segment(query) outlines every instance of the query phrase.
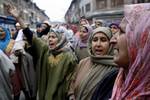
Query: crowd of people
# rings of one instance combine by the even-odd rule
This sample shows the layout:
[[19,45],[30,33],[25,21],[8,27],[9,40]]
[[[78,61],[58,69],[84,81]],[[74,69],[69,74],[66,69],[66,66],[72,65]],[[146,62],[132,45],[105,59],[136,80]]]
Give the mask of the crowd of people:
[[5,5],[9,14],[16,18],[16,33],[14,30],[10,30],[0,25],[0,80],[1,78],[0,87],[0,100],[20,100],[20,95],[22,91],[26,100],[150,100],[150,52],[149,54],[150,46],[150,3],[142,4],[126,5],[124,8],[124,16],[120,23],[116,23],[114,22],[107,26],[104,26],[104,22],[101,20],[96,20],[91,26],[86,18],[82,17],[80,20],[78,25],[62,24],[64,25],[52,25],[47,21],[37,24],[36,28],[36,32],[30,29],[30,28],[20,16],[20,14],[14,5],[6,4]]

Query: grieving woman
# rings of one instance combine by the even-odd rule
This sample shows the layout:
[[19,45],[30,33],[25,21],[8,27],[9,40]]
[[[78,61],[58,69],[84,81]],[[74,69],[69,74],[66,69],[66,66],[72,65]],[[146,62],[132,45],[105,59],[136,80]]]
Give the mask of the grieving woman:
[[120,69],[114,85],[112,96],[110,100],[150,100],[150,52],[150,9],[150,4],[149,3],[145,4],[125,5],[125,17],[122,21],[120,25],[122,30],[124,30],[125,33],[118,34],[114,35],[112,39],[111,38],[111,43],[114,44],[114,49],[115,47],[114,54],[114,62],[118,65]]
[[35,55],[34,57],[37,61],[37,65],[38,83],[38,96],[39,100],[66,100],[67,94],[67,92],[69,88],[69,84],[71,79],[72,73],[76,65],[76,58],[67,44],[68,42],[64,34],[63,34],[56,30],[51,30],[48,34],[48,43],[46,43],[39,38],[35,37],[30,29],[26,27],[23,21],[16,12],[16,8],[11,5],[7,5],[9,13],[15,17],[21,25],[23,27],[23,31],[29,43],[32,44]]
[[[76,100],[91,100],[92,95],[97,95],[92,93],[97,90],[96,89],[101,82],[102,85],[102,81],[104,77],[108,76],[108,77],[113,73],[116,73],[116,74],[114,74],[114,77],[116,77],[117,69],[114,67],[116,66],[113,62],[113,57],[111,54],[113,50],[112,46],[111,46],[109,41],[112,36],[112,34],[109,28],[103,27],[98,27],[100,28],[96,28],[90,36],[88,44],[88,49],[90,56],[81,60],[79,64],[75,73],[74,80],[72,83],[69,93],[71,99],[73,95],[74,96]],[[102,96],[101,92],[99,96],[101,96],[100,100],[103,100],[111,96],[111,91],[113,86],[110,81],[110,84],[107,84],[107,86],[103,87],[103,86],[99,88],[103,88],[103,92],[102,90],[103,96]],[[115,78],[111,81],[113,83]],[[110,88],[106,88],[109,87],[110,85]],[[111,80],[111,79],[112,78],[108,79]],[[107,83],[103,83],[104,84],[106,84]],[[104,93],[105,91],[105,95]]]
[[[67,45],[67,40],[64,34],[60,33],[59,32],[55,30],[51,30],[51,32],[49,32],[48,37],[49,41],[47,46],[41,39],[34,37],[32,39],[32,44],[34,48],[34,52],[36,53],[35,59],[36,57],[38,61],[37,67],[39,78],[38,77],[39,82],[39,86],[38,90],[39,98],[41,100],[66,100],[67,95],[66,95],[67,93],[73,70],[76,65],[76,58],[74,54],[72,54],[71,50]],[[24,34],[28,35],[28,34],[32,32],[27,28],[25,29],[24,30]]]

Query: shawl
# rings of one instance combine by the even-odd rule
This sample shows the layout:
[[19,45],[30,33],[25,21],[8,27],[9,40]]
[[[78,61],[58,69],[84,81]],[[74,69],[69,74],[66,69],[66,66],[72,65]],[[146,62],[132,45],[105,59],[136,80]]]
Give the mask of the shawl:
[[0,50],[0,81],[1,79],[0,86],[0,100],[13,100],[12,90],[11,83],[11,79],[10,75],[13,74],[10,72],[14,72],[15,68],[13,64],[9,58],[3,53],[4,52]]
[[91,100],[109,100],[110,96],[111,98],[112,92],[112,91],[116,77],[118,73],[118,70],[113,70],[106,75],[104,77],[98,84],[98,87],[97,85],[96,89],[93,94]]
[[5,28],[1,26],[0,27],[5,31],[6,35],[4,39],[0,40],[0,48],[3,52],[5,50],[10,40],[10,32]]
[[[127,40],[128,50],[130,62],[128,67],[128,71],[125,71],[126,70],[124,68],[120,68],[120,70],[114,85],[113,92],[111,100],[149,100],[150,98],[150,61],[150,52],[149,54],[150,46],[150,4],[148,3],[144,4],[140,4],[130,5],[125,6],[125,19],[127,20],[126,31]],[[126,77],[125,75],[125,72],[126,72]]]
[[30,97],[36,97],[37,89],[36,78],[35,74],[36,75],[34,68],[32,56],[29,54],[25,52],[21,54],[21,64],[22,64],[21,68],[22,76],[25,87],[25,89],[28,93]]
[[[112,71],[116,70],[115,65],[114,63],[111,64],[110,62],[109,65],[107,65],[107,63],[104,64],[104,61],[102,65],[101,63],[94,63],[90,61],[91,59],[89,60],[84,61],[87,62],[91,62],[91,65],[89,65],[90,67],[91,68],[87,69],[89,71],[84,74],[86,75],[81,77],[84,77],[83,80],[80,80],[80,83],[75,91],[76,93],[77,100],[90,100],[90,99],[98,84],[104,77],[106,75]],[[105,60],[106,62],[109,62],[109,61],[107,61],[108,60],[103,58],[103,61]],[[82,64],[83,65],[89,66],[85,63]],[[113,61],[113,56],[110,61],[113,62],[111,61]],[[82,66],[80,66],[81,63],[78,65],[81,67],[84,67]],[[85,69],[86,71],[86,68]]]

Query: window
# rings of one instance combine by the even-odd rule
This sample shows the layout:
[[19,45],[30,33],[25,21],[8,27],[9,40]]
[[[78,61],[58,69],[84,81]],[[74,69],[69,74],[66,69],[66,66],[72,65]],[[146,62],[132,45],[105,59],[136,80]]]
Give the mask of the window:
[[115,7],[118,6],[116,7],[121,6],[124,4],[124,0],[112,0],[111,5],[111,7]]
[[29,2],[31,0],[26,0],[24,1]]
[[102,9],[106,8],[106,0],[96,0],[96,8],[98,9]]
[[138,3],[144,3],[144,0],[138,0]]
[[82,12],[84,15],[84,7],[82,7]]
[[150,0],[138,0],[138,3],[146,3],[150,2]]
[[3,7],[2,3],[1,5],[0,3],[0,14],[3,14],[3,9],[4,11]]
[[145,0],[146,3],[149,3],[150,1],[150,0]]
[[86,3],[86,12],[89,12],[91,10],[91,6],[89,2],[87,5]]
[[17,3],[19,1],[17,0],[11,0],[15,3]]

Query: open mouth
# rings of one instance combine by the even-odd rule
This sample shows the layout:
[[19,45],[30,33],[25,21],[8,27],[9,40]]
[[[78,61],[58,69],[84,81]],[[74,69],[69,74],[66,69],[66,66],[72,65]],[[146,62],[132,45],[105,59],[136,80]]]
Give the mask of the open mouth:
[[96,48],[95,52],[97,55],[101,55],[103,52],[103,50],[97,49]]
[[55,46],[55,44],[53,43],[49,43],[49,47],[51,47],[51,48]]

